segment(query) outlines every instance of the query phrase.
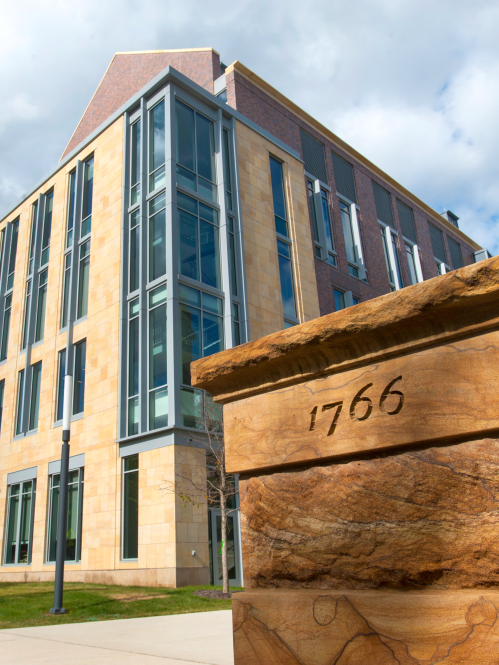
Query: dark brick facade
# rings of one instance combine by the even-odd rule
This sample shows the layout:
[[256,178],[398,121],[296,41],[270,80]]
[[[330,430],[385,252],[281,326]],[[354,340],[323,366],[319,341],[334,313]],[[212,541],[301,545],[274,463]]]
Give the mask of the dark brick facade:
[[[399,243],[398,249],[404,284],[409,285],[410,279],[396,202],[397,197],[413,210],[423,276],[427,279],[437,276],[437,267],[434,259],[428,227],[428,220],[440,228],[446,236],[450,236],[461,245],[464,265],[472,264],[474,249],[455,234],[393,188],[365,165],[348,154],[287,107],[268,94],[236,69],[232,69],[227,76],[227,94],[228,104],[302,154],[300,127],[324,144],[329,185],[333,193],[330,197],[334,237],[338,266],[334,267],[316,258],[316,274],[321,315],[334,311],[333,287],[350,291],[363,301],[389,292],[390,290],[372,184],[373,179],[390,192],[392,206]],[[358,213],[364,257],[368,276],[367,284],[349,275],[346,251],[341,221],[339,201],[336,191],[331,150],[336,152],[353,165],[358,204],[361,209]],[[446,241],[447,264],[452,268],[448,246]]]
[[210,48],[209,50],[200,51],[141,53],[130,53],[116,54],[85,112],[62,157],[67,155],[113,113],[165,68],[170,65],[212,93],[214,80],[220,76],[220,56]]

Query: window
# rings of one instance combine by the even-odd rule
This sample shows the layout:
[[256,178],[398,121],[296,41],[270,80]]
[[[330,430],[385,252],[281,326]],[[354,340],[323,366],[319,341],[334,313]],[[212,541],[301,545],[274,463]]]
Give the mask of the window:
[[48,263],[49,259],[51,232],[53,202],[53,191],[52,191],[45,195],[45,205],[43,226],[42,233],[42,244],[40,266],[44,266]]
[[24,393],[24,385],[25,371],[24,369],[18,372],[17,399],[16,421],[15,430],[15,436],[19,435],[23,433],[23,415]]
[[200,114],[180,102],[176,101],[176,150],[177,172],[177,184],[196,192],[213,201],[217,201],[217,189],[216,185],[215,160],[214,127],[212,122]]
[[[312,224],[315,242],[320,244],[320,239],[318,226],[316,209],[315,205],[314,182],[310,180],[307,180],[307,188],[309,200],[311,219],[312,217]],[[320,251],[319,254],[320,257]]]
[[353,302],[353,306],[354,305],[360,304],[360,298],[358,298],[354,296],[352,298]]
[[83,413],[84,409],[85,377],[86,355],[86,340],[84,340],[75,345],[74,372],[73,409],[73,415]]
[[181,322],[181,361],[182,365],[181,408],[182,425],[189,427],[197,427],[201,425],[203,399],[204,391],[188,388],[191,384],[190,363],[200,358],[214,354],[224,349],[223,322],[223,304],[221,299],[179,283],[180,316]]
[[123,528],[122,555],[123,559],[138,559],[138,523],[139,477],[139,464],[138,455],[123,458]]
[[[168,398],[167,375],[167,288],[164,284],[149,292],[149,418],[149,429],[154,430],[168,425]],[[137,393],[138,391],[138,376],[137,378]],[[130,361],[134,360],[130,355]]]
[[24,313],[23,324],[22,341],[21,350],[25,349],[27,345],[28,329],[31,298],[32,279],[27,281],[26,286],[25,304]]
[[[65,562],[79,562],[81,555],[82,512],[84,468],[69,470],[68,483],[67,520]],[[50,476],[49,497],[49,516],[46,561],[55,563],[56,555],[60,485],[60,474],[54,474]]]
[[220,288],[220,274],[218,212],[212,208],[190,197],[178,192],[177,197],[179,228],[179,256],[180,274],[216,288]]
[[141,124],[139,119],[131,126],[131,153],[130,196],[130,205],[133,205],[139,202],[140,196],[140,160],[141,152],[140,148],[141,142]]
[[74,169],[69,175],[69,190],[68,213],[67,225],[66,240],[66,248],[71,247],[73,238],[74,222],[75,215],[76,195],[76,172]]
[[48,269],[44,269],[39,275],[38,298],[36,319],[35,332],[35,342],[41,341],[43,339],[45,318],[47,287]]
[[0,383],[0,433],[1,431],[3,413],[4,396],[5,388],[5,380],[1,380]]
[[179,284],[179,292],[181,323],[182,383],[191,386],[190,363],[202,357],[208,356],[223,350],[224,346],[223,337],[223,308],[222,299],[181,284]]
[[17,251],[18,237],[19,225],[19,221],[15,221],[12,225],[12,229],[11,238],[9,258],[6,291],[12,290],[14,283],[14,279],[16,259]]
[[166,274],[166,201],[165,192],[149,201],[149,281],[151,282]]
[[340,208],[347,256],[349,273],[353,276],[359,278],[359,262],[358,249],[355,240],[354,230],[352,223],[352,215],[351,206],[340,200]]
[[223,153],[224,169],[224,173],[226,205],[228,210],[232,210],[233,206],[232,201],[232,187],[231,180],[229,143],[229,132],[224,129],[223,132],[224,154]]
[[[285,327],[296,324],[297,320],[291,251],[291,245],[277,238],[278,261],[280,277],[282,302]],[[286,209],[284,197],[282,164],[270,155],[270,167],[276,232],[282,236],[288,237],[288,226],[286,218]]]
[[62,421],[63,417],[64,395],[64,390],[66,370],[66,349],[60,351],[58,355],[58,363],[57,386],[56,409],[56,421]]
[[86,160],[84,164],[83,189],[82,214],[80,238],[85,238],[91,231],[92,199],[93,199],[93,180],[94,160],[93,156]]
[[[239,311],[239,305],[233,302],[232,307],[233,322],[234,342],[234,346],[237,346],[241,344],[240,328]],[[1,421],[1,415],[0,418]]]
[[67,325],[69,316],[70,291],[71,277],[71,270],[72,256],[71,252],[66,254],[64,260],[63,290],[62,304],[61,323],[61,328],[63,328]]
[[128,435],[139,434],[139,343],[140,339],[139,328],[139,299],[137,298],[129,303],[129,324],[128,347]]
[[139,288],[140,246],[140,211],[136,209],[130,216],[130,231],[129,254],[129,292],[132,293]]
[[285,322],[296,323],[297,315],[295,301],[291,255],[291,246],[288,244],[278,239],[277,244],[279,269],[283,310]]
[[77,311],[77,320],[87,315],[88,307],[89,270],[90,254],[90,242],[89,240],[80,245],[79,252],[80,253],[79,260],[78,288]]
[[165,174],[165,109],[163,100],[155,106],[149,111],[149,191],[152,192],[164,186],[166,181]]
[[330,214],[329,210],[328,195],[326,191],[321,187],[321,195],[322,213],[324,224],[326,241],[326,245],[328,252],[328,256],[327,261],[333,265],[336,265],[336,260],[334,244]]
[[37,429],[38,425],[40,398],[41,377],[42,363],[40,362],[32,366],[31,389],[30,403],[29,418],[28,431],[33,431]]
[[397,242],[397,235],[387,226],[380,224],[384,254],[390,286],[392,291],[397,290],[403,287],[403,283],[398,253]]
[[461,247],[459,243],[453,239],[451,237],[447,236],[448,245],[452,262],[453,269],[458,269],[464,266],[463,262]]
[[418,251],[416,246],[414,246],[407,242],[405,242],[405,251],[409,269],[411,284],[415,284],[419,282],[417,274],[416,263],[415,252]]
[[272,189],[274,210],[275,223],[276,231],[283,236],[288,237],[288,225],[286,217],[286,209],[285,205],[283,183],[282,164],[271,156],[270,159],[270,168]]
[[31,223],[30,238],[30,250],[28,266],[28,276],[33,274],[35,242],[36,238],[37,219],[38,205],[36,201],[32,207]]
[[3,263],[3,253],[5,240],[6,228],[4,227],[0,232],[0,275]]
[[237,296],[238,294],[237,265],[236,260],[236,242],[234,230],[234,219],[229,215],[227,219],[228,229],[229,259],[230,265],[230,273],[232,293],[233,296]]
[[354,175],[353,166],[348,162],[336,153],[332,151],[332,159],[337,193],[347,198],[351,202],[356,204],[357,202]]
[[336,289],[334,289],[334,291],[335,311],[339,311],[345,308],[345,300],[344,293]]
[[11,293],[5,297],[4,306],[4,313],[2,329],[2,334],[0,350],[0,360],[6,360],[7,356],[11,313],[12,299],[12,293]]
[[8,489],[8,498],[7,517],[4,564],[31,564],[32,539],[36,480],[32,479],[19,483],[10,485]]

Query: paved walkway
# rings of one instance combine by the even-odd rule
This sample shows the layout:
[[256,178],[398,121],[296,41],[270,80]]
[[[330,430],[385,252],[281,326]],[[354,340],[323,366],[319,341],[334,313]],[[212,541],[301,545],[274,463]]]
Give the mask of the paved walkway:
[[232,628],[231,610],[110,621],[78,623],[55,626],[0,630],[0,665],[81,665],[85,664],[106,665],[233,665]]

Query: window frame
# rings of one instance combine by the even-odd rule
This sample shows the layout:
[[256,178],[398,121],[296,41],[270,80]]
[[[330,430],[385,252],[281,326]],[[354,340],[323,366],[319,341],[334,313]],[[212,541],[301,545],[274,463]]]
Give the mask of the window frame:
[[[3,566],[31,566],[33,542],[34,513],[36,497],[36,478],[32,478],[21,481],[7,484],[7,508],[5,524],[5,536],[4,541]],[[7,563],[7,550],[9,543],[9,538],[8,534],[10,529],[12,488],[19,485],[19,495],[14,495],[19,497],[18,509],[16,519],[16,539],[14,561]],[[19,553],[21,529],[21,522],[23,513],[24,497],[29,495],[31,499],[29,522],[28,548],[25,562],[19,562]],[[31,487],[30,492],[24,491],[24,485],[31,483]]]
[[[139,508],[138,499],[140,495],[139,480],[140,482],[140,458],[139,454],[127,456],[122,458],[122,465],[121,478],[122,482],[121,487],[121,537],[121,555],[120,559],[124,562],[129,561],[138,561],[139,537]],[[133,557],[125,557],[125,551],[126,525],[125,482],[125,476],[136,472],[137,476],[137,556]],[[126,461],[135,457],[137,458],[137,469],[126,470]]]
[[[70,485],[77,485],[77,515],[76,519],[77,523],[76,534],[75,555],[75,559],[69,559],[65,557],[65,564],[77,564],[81,562],[82,523],[84,483],[84,466],[69,470],[68,485],[68,496]],[[52,529],[55,529],[55,541],[57,537],[58,519],[53,522],[54,517],[53,512],[54,490],[60,488],[60,472],[49,474],[47,512],[47,518],[45,552],[45,563],[52,564],[56,563],[56,558],[51,558],[50,553],[52,534]],[[71,482],[70,475],[76,471],[79,473],[76,482]],[[55,486],[53,483],[56,476],[59,476],[59,485]],[[67,518],[69,523],[70,518],[69,507],[69,495],[68,498],[68,513]],[[65,554],[67,555],[67,541]],[[59,505],[57,511],[57,519],[58,517]],[[66,534],[69,529],[66,528]],[[58,502],[60,497],[59,493]]]

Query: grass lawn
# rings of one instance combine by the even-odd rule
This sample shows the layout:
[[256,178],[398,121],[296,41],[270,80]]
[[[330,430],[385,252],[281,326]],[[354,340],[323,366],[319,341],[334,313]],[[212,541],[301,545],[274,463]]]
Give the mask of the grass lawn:
[[53,616],[48,613],[53,604],[53,583],[0,583],[0,629],[39,626],[58,624],[119,619],[231,609],[231,600],[216,600],[194,596],[193,592],[198,589],[213,589],[222,587],[199,586],[184,587],[176,589],[140,587],[131,587],[75,583],[65,583],[64,606],[68,611],[67,615]]

